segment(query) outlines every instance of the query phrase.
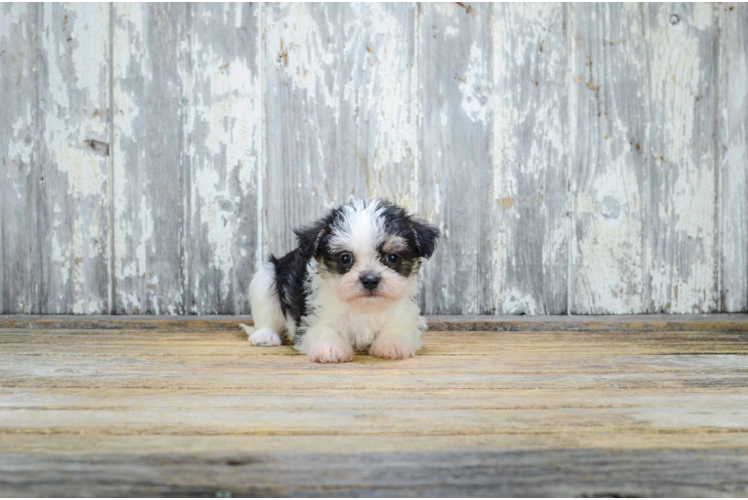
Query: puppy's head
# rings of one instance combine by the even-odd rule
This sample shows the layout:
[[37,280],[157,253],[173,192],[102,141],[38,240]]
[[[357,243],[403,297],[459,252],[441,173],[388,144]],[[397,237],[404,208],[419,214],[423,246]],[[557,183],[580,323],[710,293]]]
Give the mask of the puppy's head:
[[372,312],[385,309],[390,303],[397,301],[405,295],[416,276],[422,259],[428,259],[434,252],[440,232],[434,227],[411,217],[404,209],[386,201],[375,200],[370,202],[357,200],[334,209],[327,215],[310,226],[296,231],[299,242],[299,250],[305,257],[316,259],[320,276],[332,286],[339,299],[360,312]]

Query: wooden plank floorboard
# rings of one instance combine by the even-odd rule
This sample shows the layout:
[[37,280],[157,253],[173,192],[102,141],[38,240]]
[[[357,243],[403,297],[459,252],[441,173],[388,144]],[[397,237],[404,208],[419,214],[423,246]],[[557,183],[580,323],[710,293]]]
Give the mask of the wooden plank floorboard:
[[[430,331],[585,331],[597,329],[609,331],[654,331],[663,330],[748,331],[748,314],[678,315],[651,314],[646,315],[550,316],[520,316],[516,315],[476,316],[431,315],[426,317]],[[178,316],[140,315],[93,315],[87,316],[65,315],[0,315],[0,328],[53,329],[121,329],[134,328],[142,330],[175,330],[179,331],[222,330],[235,331],[239,323],[253,323],[250,315]]]
[[[744,496],[748,491],[744,479],[748,474],[748,458],[739,450],[688,450],[625,450],[614,453],[604,450],[562,450],[490,452],[455,451],[434,453],[328,454],[321,468],[316,454],[285,452],[262,457],[246,453],[192,455],[153,454],[127,457],[116,455],[31,457],[11,454],[2,457],[0,463],[4,472],[0,478],[9,494],[44,496],[59,494],[60,490],[75,491],[82,496],[104,496],[121,495],[216,496],[227,491],[237,496],[612,496]],[[27,485],[15,479],[35,475],[33,484]]]
[[459,327],[424,334],[424,348],[415,359],[394,362],[374,359],[362,353],[344,365],[312,365],[288,345],[262,349],[249,345],[243,332],[227,329],[233,319],[156,320],[112,323],[82,319],[24,319],[28,326],[6,318],[0,337],[0,496],[224,495],[311,496],[748,496],[748,331],[744,317],[733,316],[728,320],[703,318],[612,321],[564,322],[499,323],[487,318],[488,332]]

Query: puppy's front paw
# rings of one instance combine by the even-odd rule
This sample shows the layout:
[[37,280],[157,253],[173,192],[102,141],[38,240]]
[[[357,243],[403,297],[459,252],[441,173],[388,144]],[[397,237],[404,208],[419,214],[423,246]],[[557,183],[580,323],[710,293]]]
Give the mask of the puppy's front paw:
[[369,354],[372,356],[385,359],[405,359],[415,356],[415,351],[413,347],[406,342],[399,339],[377,339],[369,349]]
[[312,347],[308,354],[308,358],[313,362],[326,363],[338,363],[351,361],[354,356],[354,352],[350,346],[341,342],[329,341],[320,341]]

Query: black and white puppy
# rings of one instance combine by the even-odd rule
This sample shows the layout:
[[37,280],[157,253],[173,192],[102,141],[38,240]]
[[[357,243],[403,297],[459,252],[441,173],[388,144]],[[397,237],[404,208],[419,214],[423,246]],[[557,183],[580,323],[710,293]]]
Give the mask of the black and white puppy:
[[420,335],[426,330],[426,323],[416,303],[417,289],[417,275],[422,259],[428,259],[434,252],[439,233],[436,228],[412,217],[402,208],[387,201],[375,200],[369,202],[355,200],[334,210],[310,226],[297,230],[298,247],[280,259],[273,257],[256,272],[250,286],[250,301],[255,328],[242,325],[254,345],[261,346],[281,345],[283,336],[294,343],[295,348],[316,362],[345,362],[353,359],[354,351],[367,350],[373,356],[390,359],[411,358],[422,346]]

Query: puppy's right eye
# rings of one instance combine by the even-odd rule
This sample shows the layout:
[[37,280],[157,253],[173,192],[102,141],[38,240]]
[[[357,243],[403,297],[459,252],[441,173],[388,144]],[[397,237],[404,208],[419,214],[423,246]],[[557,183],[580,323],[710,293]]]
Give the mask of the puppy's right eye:
[[340,263],[347,266],[353,263],[353,256],[349,253],[343,253],[339,258]]

